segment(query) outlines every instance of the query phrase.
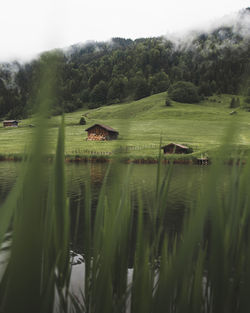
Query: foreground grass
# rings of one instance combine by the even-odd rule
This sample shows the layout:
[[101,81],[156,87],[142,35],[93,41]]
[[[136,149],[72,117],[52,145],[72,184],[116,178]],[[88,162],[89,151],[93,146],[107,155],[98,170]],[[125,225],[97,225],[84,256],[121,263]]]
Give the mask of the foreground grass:
[[[212,151],[218,147],[225,130],[229,123],[236,120],[238,124],[238,137],[236,142],[240,149],[244,151],[248,150],[250,145],[250,113],[241,109],[237,109],[238,115],[232,115],[228,114],[233,110],[229,108],[232,95],[213,96],[199,104],[183,104],[174,102],[172,107],[165,107],[165,93],[161,93],[138,101],[116,105],[108,106],[92,110],[81,110],[71,113],[65,114],[65,154],[70,158],[76,156],[83,156],[103,153],[110,154],[115,150],[121,146],[128,146],[125,153],[123,150],[123,157],[130,159],[144,159],[151,158],[156,159],[158,154],[159,137],[162,137],[163,144],[174,142],[191,146],[194,150],[194,154],[185,157],[190,158],[199,156],[204,153]],[[19,128],[9,129],[0,127],[0,155],[11,155],[24,153],[30,141],[34,128],[29,127],[30,123],[36,125],[34,117],[21,122]],[[92,142],[86,141],[86,134],[85,129],[95,123],[100,123],[108,125],[118,130],[120,134],[118,141],[106,142]],[[56,153],[54,149],[60,117],[52,117],[48,122],[48,136],[47,140],[51,147],[49,151],[53,154]],[[79,126],[79,121],[82,115],[86,117],[87,125],[83,126]],[[174,158],[180,158],[180,156],[174,156]]]

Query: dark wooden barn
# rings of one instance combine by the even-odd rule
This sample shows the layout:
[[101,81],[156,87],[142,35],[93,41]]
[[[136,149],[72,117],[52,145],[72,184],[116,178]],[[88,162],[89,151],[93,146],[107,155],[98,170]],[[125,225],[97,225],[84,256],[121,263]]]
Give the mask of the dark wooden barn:
[[169,143],[171,144],[166,145],[160,148],[163,149],[164,153],[165,154],[169,153],[170,154],[174,153],[179,154],[189,153],[189,147],[182,145],[174,143]]
[[114,140],[118,138],[119,132],[108,126],[106,126],[102,124],[94,124],[94,125],[84,130],[88,132],[88,136],[87,140],[94,140],[98,141],[107,140]]
[[6,120],[4,121],[3,122],[3,126],[6,127],[18,127],[18,121],[16,120]]

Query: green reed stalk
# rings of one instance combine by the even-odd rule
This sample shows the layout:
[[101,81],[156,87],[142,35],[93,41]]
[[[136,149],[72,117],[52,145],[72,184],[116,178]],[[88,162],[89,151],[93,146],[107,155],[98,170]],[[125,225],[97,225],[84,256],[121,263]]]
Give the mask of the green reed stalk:
[[[69,264],[68,259],[68,217],[65,186],[64,167],[64,138],[63,121],[59,133],[54,172],[50,189],[48,190],[49,171],[46,157],[48,150],[47,137],[48,121],[47,117],[48,107],[48,98],[53,98],[52,91],[56,69],[54,65],[54,55],[48,55],[41,74],[41,89],[37,99],[40,110],[29,158],[23,166],[23,173],[21,174],[14,190],[10,195],[0,212],[1,227],[0,240],[7,229],[11,227],[12,238],[10,256],[0,284],[1,311],[6,313],[25,312],[53,312],[55,297],[55,287],[58,286],[58,294],[65,287]],[[67,297],[63,295],[63,303]],[[12,218],[13,222],[10,224]]]

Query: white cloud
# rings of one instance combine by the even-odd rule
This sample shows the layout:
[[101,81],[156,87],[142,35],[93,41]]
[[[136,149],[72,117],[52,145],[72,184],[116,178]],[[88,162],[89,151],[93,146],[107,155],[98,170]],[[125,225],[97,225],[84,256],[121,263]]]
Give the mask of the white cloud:
[[140,37],[160,36],[169,33],[177,32],[198,27],[203,24],[248,6],[248,0],[225,0],[221,1],[213,0],[208,1],[196,0],[177,0],[173,1],[161,0],[129,0],[125,1],[113,0],[102,1],[92,0],[17,0],[7,0],[0,3],[0,37],[1,43],[0,60],[9,60],[15,58],[28,58],[42,51],[58,47],[64,47],[79,42],[84,42],[88,40],[106,40],[116,36],[134,39]]

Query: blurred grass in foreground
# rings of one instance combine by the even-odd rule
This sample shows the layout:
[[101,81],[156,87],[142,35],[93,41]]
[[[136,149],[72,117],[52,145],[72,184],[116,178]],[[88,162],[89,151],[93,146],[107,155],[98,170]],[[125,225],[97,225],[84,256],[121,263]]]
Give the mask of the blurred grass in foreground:
[[[43,74],[41,93],[38,98],[41,109],[38,126],[34,136],[29,158],[23,165],[23,172],[14,188],[0,210],[0,244],[4,242],[6,231],[11,231],[11,245],[10,252],[1,269],[0,296],[0,312],[9,313],[70,312],[107,313],[120,313],[124,312],[143,313],[151,312],[188,313],[200,312],[209,313],[247,312],[250,305],[250,246],[250,232],[249,228],[250,214],[249,188],[250,184],[250,159],[246,160],[246,166],[233,165],[226,193],[219,192],[221,184],[225,183],[223,157],[234,149],[233,145],[236,128],[232,125],[220,148],[214,157],[210,175],[203,190],[198,194],[184,222],[183,232],[170,237],[165,230],[165,223],[167,216],[166,202],[172,173],[172,165],[168,167],[162,178],[160,174],[163,170],[159,161],[155,190],[155,197],[153,203],[145,201],[142,189],[137,192],[137,209],[133,209],[129,184],[131,166],[125,173],[120,170],[118,158],[110,166],[100,192],[94,220],[92,223],[90,182],[88,178],[83,189],[83,195],[85,200],[84,223],[84,265],[85,273],[81,291],[77,295],[72,293],[69,288],[70,275],[69,234],[69,214],[65,189],[64,158],[64,121],[59,128],[56,154],[53,171],[49,172],[45,156],[49,147],[46,140],[47,126],[47,98],[53,98],[53,62],[48,62]],[[106,180],[111,171],[114,178],[112,188],[107,188]],[[132,276],[128,275],[128,267],[133,267]],[[136,229],[136,234],[132,234],[132,229]],[[135,247],[131,254],[131,246]]]

